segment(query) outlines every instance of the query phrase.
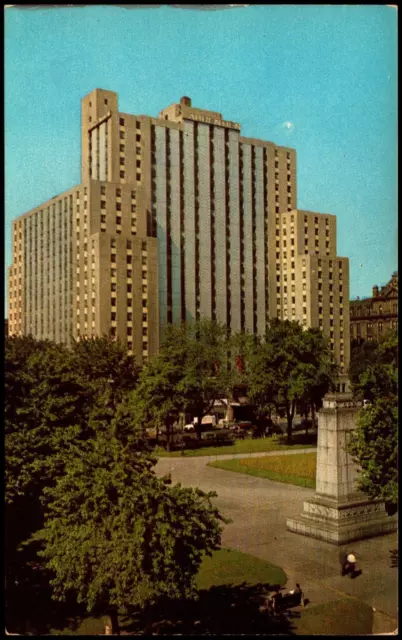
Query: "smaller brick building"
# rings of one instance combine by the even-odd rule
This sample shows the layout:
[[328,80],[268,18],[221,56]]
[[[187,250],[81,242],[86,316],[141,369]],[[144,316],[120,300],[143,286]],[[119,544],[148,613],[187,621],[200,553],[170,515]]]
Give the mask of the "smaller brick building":
[[398,273],[394,272],[390,281],[384,286],[379,289],[378,285],[373,286],[373,294],[371,298],[357,299],[350,302],[350,334],[351,340],[357,340],[378,341],[389,329],[396,329],[398,317]]

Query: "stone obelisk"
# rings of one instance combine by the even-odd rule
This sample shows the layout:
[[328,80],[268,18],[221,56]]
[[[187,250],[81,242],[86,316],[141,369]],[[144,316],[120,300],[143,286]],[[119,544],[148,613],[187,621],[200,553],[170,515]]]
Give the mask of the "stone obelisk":
[[380,500],[372,500],[357,490],[356,482],[359,471],[357,466],[345,448],[351,431],[355,429],[357,415],[362,405],[354,401],[347,376],[340,378],[337,392],[326,394],[323,401],[323,406],[318,416],[317,466],[316,471],[316,493],[313,499],[303,502],[303,510],[299,519],[287,519],[287,528],[293,532],[323,540],[338,545],[342,545],[351,541],[392,532],[398,527],[396,517],[387,515],[384,502]]

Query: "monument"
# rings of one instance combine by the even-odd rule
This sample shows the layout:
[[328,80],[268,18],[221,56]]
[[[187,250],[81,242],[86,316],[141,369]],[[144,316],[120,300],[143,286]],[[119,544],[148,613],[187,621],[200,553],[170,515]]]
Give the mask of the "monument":
[[354,400],[347,377],[343,376],[340,380],[337,391],[326,395],[323,401],[323,406],[318,416],[318,429],[316,483],[316,495],[303,503],[303,510],[299,519],[286,519],[287,528],[293,532],[323,540],[336,545],[342,545],[351,541],[388,533],[397,530],[397,516],[387,516],[384,501],[376,499],[372,500],[357,490],[356,483],[359,468],[345,449],[351,432],[355,429],[357,415],[363,404]]

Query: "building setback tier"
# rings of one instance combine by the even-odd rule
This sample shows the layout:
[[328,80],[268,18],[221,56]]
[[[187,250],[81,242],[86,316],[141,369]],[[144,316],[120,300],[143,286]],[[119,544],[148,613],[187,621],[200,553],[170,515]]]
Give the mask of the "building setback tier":
[[345,371],[349,362],[349,282],[348,259],[336,256],[336,219],[333,215],[297,210],[296,151],[264,140],[241,137],[241,124],[222,118],[222,114],[193,107],[187,96],[159,113],[159,118],[118,112],[117,93],[96,89],[82,99],[81,124],[81,184],[34,209],[13,222],[13,258],[9,273],[9,334],[30,333],[37,337],[70,343],[72,337],[88,335],[110,335],[123,341],[140,364],[156,353],[168,324],[208,317],[227,325],[232,332],[247,331],[263,335],[271,318],[298,320],[305,326],[320,327],[329,338],[335,356]]

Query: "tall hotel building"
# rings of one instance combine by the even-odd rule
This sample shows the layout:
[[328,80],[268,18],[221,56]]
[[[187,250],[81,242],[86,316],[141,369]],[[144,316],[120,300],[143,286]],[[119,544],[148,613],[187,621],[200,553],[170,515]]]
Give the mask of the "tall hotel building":
[[140,365],[156,352],[168,324],[208,317],[225,324],[233,332],[243,330],[264,335],[270,317],[298,320],[305,326],[320,327],[330,339],[335,356],[345,370],[349,362],[349,284],[348,259],[336,256],[336,217],[297,209],[296,190],[296,151],[270,142],[240,136],[240,124],[222,119],[222,114],[193,107],[188,97],[160,112],[158,118],[119,113],[116,93],[97,89],[82,99],[81,136],[82,143],[81,184],[33,209],[13,222],[13,258],[9,273],[9,332],[70,343],[71,336],[112,335],[125,343]]

